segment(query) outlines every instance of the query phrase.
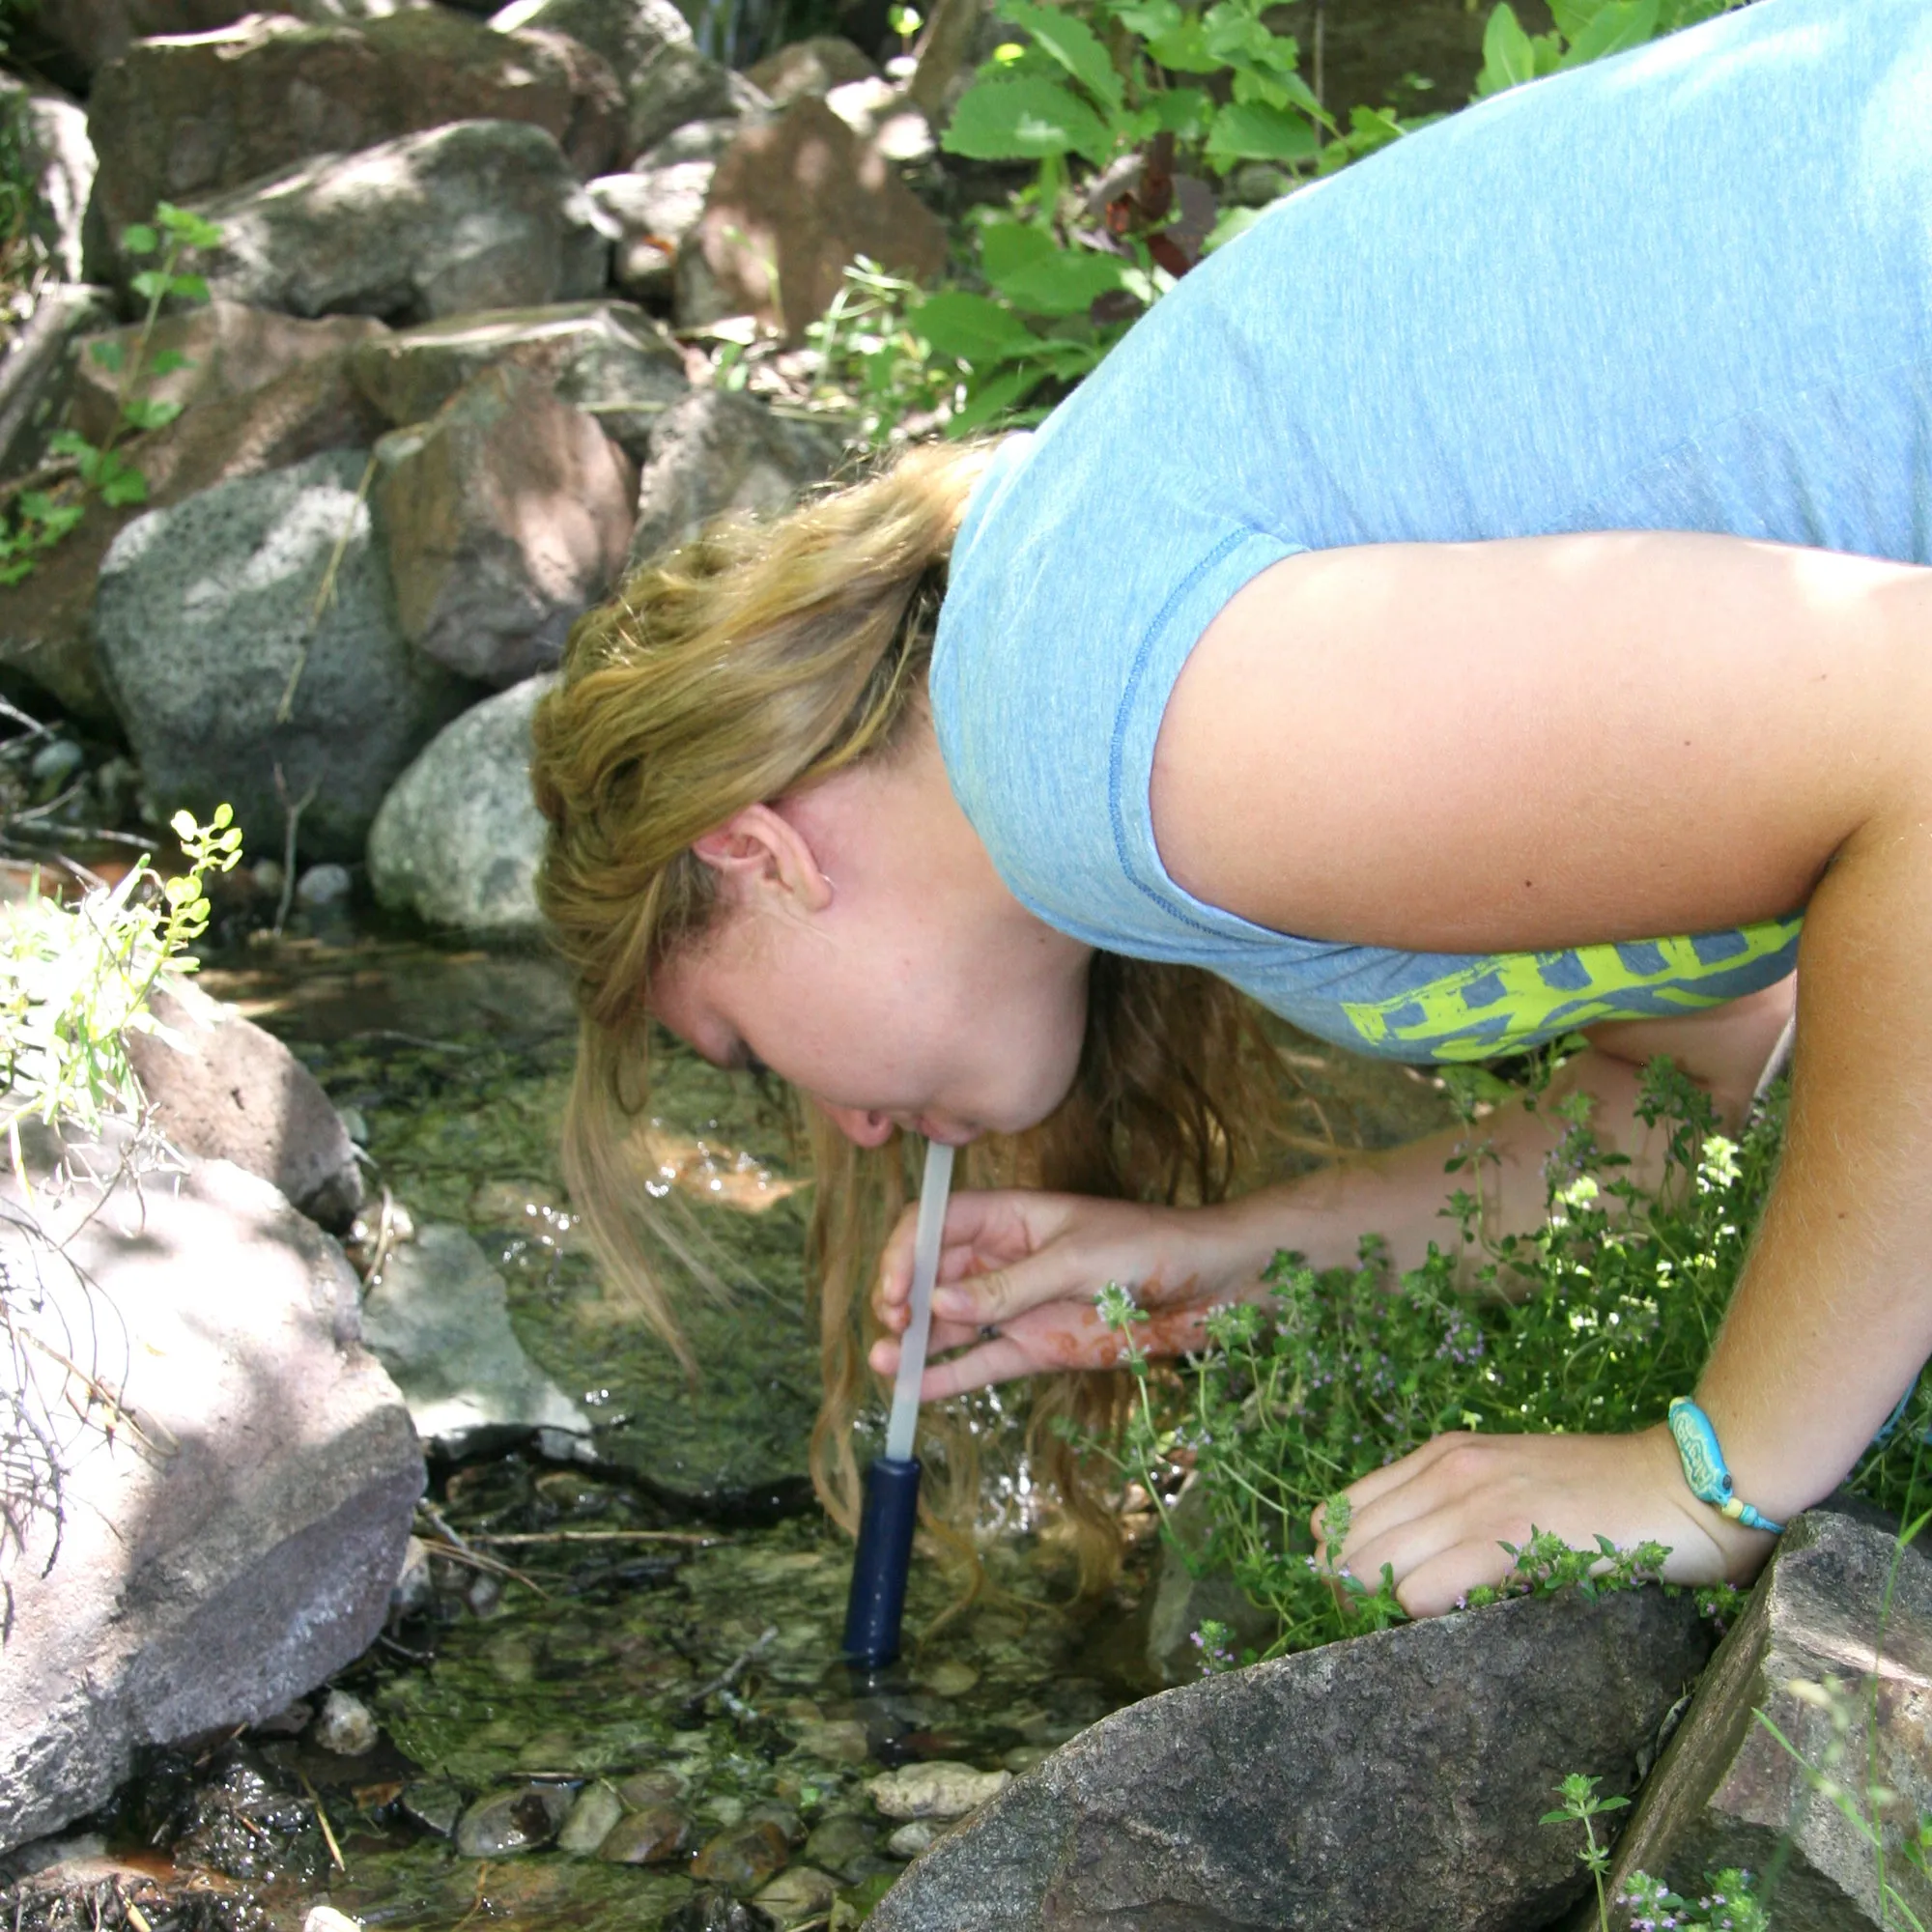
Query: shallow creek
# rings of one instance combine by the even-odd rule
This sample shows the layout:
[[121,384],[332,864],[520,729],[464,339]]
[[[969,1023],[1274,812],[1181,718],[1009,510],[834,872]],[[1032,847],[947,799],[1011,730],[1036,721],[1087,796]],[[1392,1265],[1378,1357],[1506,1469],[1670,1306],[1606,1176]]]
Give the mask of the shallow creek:
[[[93,1826],[154,1931],[298,1925],[325,1900],[370,1925],[737,1929],[857,1926],[927,1833],[880,1814],[867,1781],[921,1760],[1018,1774],[1106,1712],[1151,1690],[1144,1613],[1153,1551],[1143,1546],[1104,1602],[1070,1612],[1062,1569],[1013,1508],[1015,1464],[996,1403],[980,1409],[1009,1525],[986,1549],[987,1586],[975,1605],[925,1636],[956,1593],[932,1561],[915,1564],[902,1664],[865,1682],[838,1659],[850,1546],[820,1518],[804,1474],[818,1372],[802,1307],[800,1179],[788,1118],[777,1099],[673,1048],[658,1064],[651,1106],[659,1186],[676,1190],[738,1288],[731,1307],[690,1296],[681,1310],[705,1372],[695,1387],[632,1312],[607,1299],[562,1203],[554,1147],[575,1031],[561,980],[541,961],[346,935],[236,954],[204,981],[289,1041],[362,1132],[381,1182],[412,1221],[467,1227],[506,1277],[512,1321],[527,1352],[596,1419],[593,1463],[548,1463],[525,1441],[489,1460],[435,1468],[421,1532],[436,1553],[378,1644],[335,1680],[382,1727],[374,1747],[351,1756],[320,1747],[319,1695],[259,1730],[154,1757]],[[1368,1070],[1292,1044],[1284,1050],[1320,1100],[1310,1129],[1376,1144],[1438,1120],[1441,1096],[1395,1069]],[[573,1853],[552,1842],[570,1804],[596,1803],[619,1832]]]

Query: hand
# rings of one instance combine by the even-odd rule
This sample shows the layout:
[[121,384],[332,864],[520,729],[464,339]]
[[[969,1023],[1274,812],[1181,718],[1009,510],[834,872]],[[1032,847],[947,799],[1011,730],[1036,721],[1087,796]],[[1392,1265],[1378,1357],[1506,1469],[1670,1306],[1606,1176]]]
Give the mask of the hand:
[[[1049,1370],[1112,1368],[1125,1355],[1126,1338],[1104,1327],[1094,1308],[1094,1295],[1111,1281],[1127,1288],[1151,1319],[1134,1329],[1133,1341],[1149,1354],[1179,1354],[1203,1344],[1207,1310],[1254,1287],[1269,1249],[1257,1250],[1236,1214],[1226,1208],[1167,1208],[1018,1188],[955,1194],[948,1206],[928,1351],[964,1350],[925,1368],[921,1399],[931,1402],[983,1385]],[[895,1336],[908,1324],[916,1210],[908,1207],[885,1248],[873,1299],[875,1312],[891,1334],[873,1345],[870,1365],[884,1376],[895,1373],[900,1351]]]
[[[1534,1528],[1558,1534],[1574,1548],[1590,1548],[1600,1533],[1624,1549],[1653,1539],[1671,1550],[1662,1573],[1668,1581],[1696,1584],[1748,1581],[1769,1554],[1776,1538],[1738,1525],[1690,1494],[1670,1434],[1662,1425],[1634,1435],[1444,1435],[1346,1491],[1353,1510],[1338,1565],[1372,1588],[1385,1564],[1391,1567],[1398,1600],[1412,1616],[1442,1614],[1478,1585],[1500,1583],[1511,1568],[1501,1542],[1522,1547]],[[1314,1515],[1318,1564],[1329,1561],[1320,1510]]]

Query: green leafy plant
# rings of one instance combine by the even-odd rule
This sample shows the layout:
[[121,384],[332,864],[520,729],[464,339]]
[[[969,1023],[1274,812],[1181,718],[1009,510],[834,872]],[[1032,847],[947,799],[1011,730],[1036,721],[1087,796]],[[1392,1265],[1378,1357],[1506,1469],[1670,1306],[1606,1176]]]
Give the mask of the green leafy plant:
[[128,1031],[160,1031],[147,1008],[150,996],[164,972],[190,973],[197,963],[187,949],[205,932],[211,909],[204,888],[210,873],[230,871],[241,857],[241,834],[226,804],[204,826],[184,810],[172,822],[188,866],[184,873],[158,879],[144,856],[117,885],[93,887],[71,907],[43,889],[37,874],[24,899],[0,908],[0,1112],[15,1175],[26,1185],[20,1128],[30,1119],[96,1137],[108,1120],[140,1123],[140,1093],[125,1048]]
[[[1197,1569],[1222,1568],[1278,1622],[1269,1655],[1306,1647],[1401,1617],[1388,1578],[1351,1578],[1339,1559],[1319,1567],[1308,1519],[1322,1504],[1332,1548],[1346,1546],[1348,1523],[1339,1492],[1444,1431],[1620,1433],[1655,1424],[1673,1396],[1693,1387],[1737,1277],[1782,1146],[1782,1090],[1776,1089],[1736,1140],[1718,1132],[1708,1097],[1664,1061],[1645,1071],[1640,1112],[1667,1148],[1663,1186],[1649,1195],[1592,1135],[1586,1103],[1546,1097],[1561,1045],[1533,1063],[1519,1094],[1525,1106],[1550,1108],[1563,1129],[1546,1175],[1546,1219],[1535,1232],[1492,1240],[1483,1229],[1488,1152],[1477,1111],[1511,1088],[1488,1072],[1458,1076],[1466,1135],[1449,1165],[1462,1181],[1445,1213],[1450,1229],[1420,1268],[1394,1280],[1381,1240],[1365,1237],[1357,1265],[1318,1271],[1285,1253],[1267,1270],[1265,1298],[1212,1310],[1204,1353],[1182,1372],[1150,1363],[1130,1340],[1138,1312],[1118,1289],[1099,1298],[1101,1317],[1124,1332],[1138,1394],[1117,1454],[1123,1471],[1160,1502],[1190,1467],[1204,1495],[1209,1533],[1184,1560]],[[1657,1547],[1571,1548],[1543,1533],[1509,1552],[1517,1568],[1494,1595],[1634,1584],[1656,1575],[1664,1553]],[[1911,1424],[1865,1457],[1853,1486],[1894,1509],[1907,1497],[1928,1406],[1922,1390]],[[1736,1593],[1711,1592],[1705,1607],[1721,1614]]]
[[1600,1842],[1595,1822],[1599,1817],[1628,1807],[1629,1798],[1620,1795],[1601,1799],[1595,1793],[1602,1778],[1582,1774],[1569,1774],[1558,1786],[1561,1805],[1544,1814],[1540,1822],[1545,1826],[1582,1825],[1586,1840],[1577,1857],[1594,1880],[1600,1932],[1608,1932],[1608,1914],[1605,1885],[1612,1843],[1607,1836]]
[[1770,1932],[1772,1921],[1755,1892],[1754,1875],[1747,1870],[1729,1868],[1706,1875],[1707,1890],[1694,1900],[1687,1899],[1641,1871],[1633,1873],[1618,1902],[1631,1910],[1630,1932]]
[[188,251],[214,246],[223,238],[219,226],[164,201],[157,205],[153,224],[134,224],[122,233],[122,248],[137,259],[159,254],[158,266],[137,271],[129,285],[146,305],[132,348],[111,338],[95,342],[88,353],[97,365],[118,377],[115,420],[99,445],[72,430],[61,430],[48,440],[48,454],[61,466],[71,466],[71,482],[58,489],[21,489],[0,532],[0,584],[17,583],[35,568],[39,558],[79,522],[90,495],[113,508],[146,501],[148,479],[122,445],[128,438],[162,427],[180,414],[181,403],[146,392],[151,380],[190,365],[191,359],[176,351],[152,351],[154,329],[165,301],[206,302],[210,294],[205,278],[181,267]]
[[1474,90],[1480,98],[1631,48],[1747,4],[1747,0],[1551,0],[1552,31],[1532,37],[1522,26],[1512,7],[1504,0],[1493,9],[1486,27],[1483,48],[1484,62]]

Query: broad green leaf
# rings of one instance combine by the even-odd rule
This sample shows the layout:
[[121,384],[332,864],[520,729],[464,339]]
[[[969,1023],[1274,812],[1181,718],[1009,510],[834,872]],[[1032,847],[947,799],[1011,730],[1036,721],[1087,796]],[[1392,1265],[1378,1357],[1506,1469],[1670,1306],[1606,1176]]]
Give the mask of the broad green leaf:
[[981,235],[981,262],[989,281],[1018,308],[1032,313],[1057,317],[1084,312],[1097,296],[1122,286],[1122,264],[1114,257],[1093,251],[1063,249],[1039,228],[1011,222],[986,226]]
[[1176,0],[1130,0],[1128,4],[1114,9],[1114,17],[1132,32],[1151,41],[1175,30],[1182,20],[1182,13]]
[[210,298],[209,285],[203,276],[193,273],[178,273],[169,278],[168,293],[183,299],[198,303],[207,302]]
[[132,465],[122,463],[117,454],[103,469],[99,486],[102,501],[111,506],[122,506],[147,501],[148,484],[143,472]]
[[1181,140],[1197,138],[1206,130],[1212,104],[1207,93],[1200,88],[1184,87],[1172,89],[1155,97],[1152,103],[1157,129],[1173,132]]
[[102,340],[91,344],[88,352],[91,360],[113,373],[121,371],[125,362],[125,346],[118,341]]
[[71,457],[83,462],[98,457],[99,452],[93,444],[76,431],[64,429],[54,433],[48,440],[47,448],[51,455]]
[[1206,32],[1199,18],[1184,17],[1175,27],[1148,42],[1148,53],[1162,68],[1180,72],[1211,73],[1221,71],[1225,64],[1219,56],[1208,50],[1206,42]]
[[1002,0],[1001,14],[1025,31],[1095,98],[1112,110],[1119,110],[1124,102],[1124,82],[1100,42],[1083,19],[1073,13],[1032,4],[1032,0]]
[[1575,36],[1563,62],[1564,67],[1579,66],[1646,43],[1657,36],[1659,0],[1608,0],[1580,33]]
[[159,245],[157,233],[151,225],[131,224],[123,230],[121,243],[124,252],[137,256],[153,253]]
[[126,421],[136,430],[146,431],[160,428],[180,415],[183,406],[180,402],[168,399],[132,397],[124,404],[123,414]]
[[1297,161],[1312,157],[1320,146],[1314,129],[1302,116],[1256,102],[1227,104],[1216,114],[1206,150],[1209,162],[1221,168],[1238,160]]
[[1536,50],[1529,35],[1521,26],[1507,0],[1500,0],[1487,22],[1483,43],[1484,65],[1477,81],[1477,92],[1484,95],[1507,90],[1536,77]]
[[1033,76],[977,82],[962,96],[941,144],[949,152],[984,159],[1042,158],[1074,151],[1098,164],[1110,156],[1114,143],[1095,112],[1066,87]]
[[1262,208],[1234,206],[1223,210],[1203,245],[1204,255],[1212,253],[1244,233],[1258,221],[1265,211]]
[[130,285],[134,294],[146,301],[156,301],[168,293],[171,278],[161,271],[150,270],[139,272],[131,278]]
[[149,373],[154,376],[159,376],[193,366],[193,359],[181,352],[170,350],[163,350],[156,354],[149,364]]
[[221,240],[223,232],[219,226],[193,213],[162,201],[156,205],[156,219],[171,236],[185,247],[202,248],[217,245]]
[[1037,366],[1008,370],[994,377],[970,396],[965,406],[949,420],[947,434],[955,437],[972,434],[989,421],[1018,407],[1046,378],[1049,371]]
[[1582,34],[1605,5],[1606,0],[1550,0],[1549,11],[1554,24],[1566,41],[1574,42]]
[[1012,358],[1036,346],[1038,340],[1023,322],[1009,310],[986,297],[948,289],[927,298],[911,316],[911,325],[939,356],[963,360],[978,368]]

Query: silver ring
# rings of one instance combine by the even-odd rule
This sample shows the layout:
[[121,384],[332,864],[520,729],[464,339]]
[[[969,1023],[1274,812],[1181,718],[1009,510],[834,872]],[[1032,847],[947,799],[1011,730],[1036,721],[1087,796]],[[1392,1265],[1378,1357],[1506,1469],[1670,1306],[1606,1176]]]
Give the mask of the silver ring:
[[986,1341],[1000,1338],[1001,1330],[997,1324],[988,1323],[981,1325],[979,1331],[980,1339]]

